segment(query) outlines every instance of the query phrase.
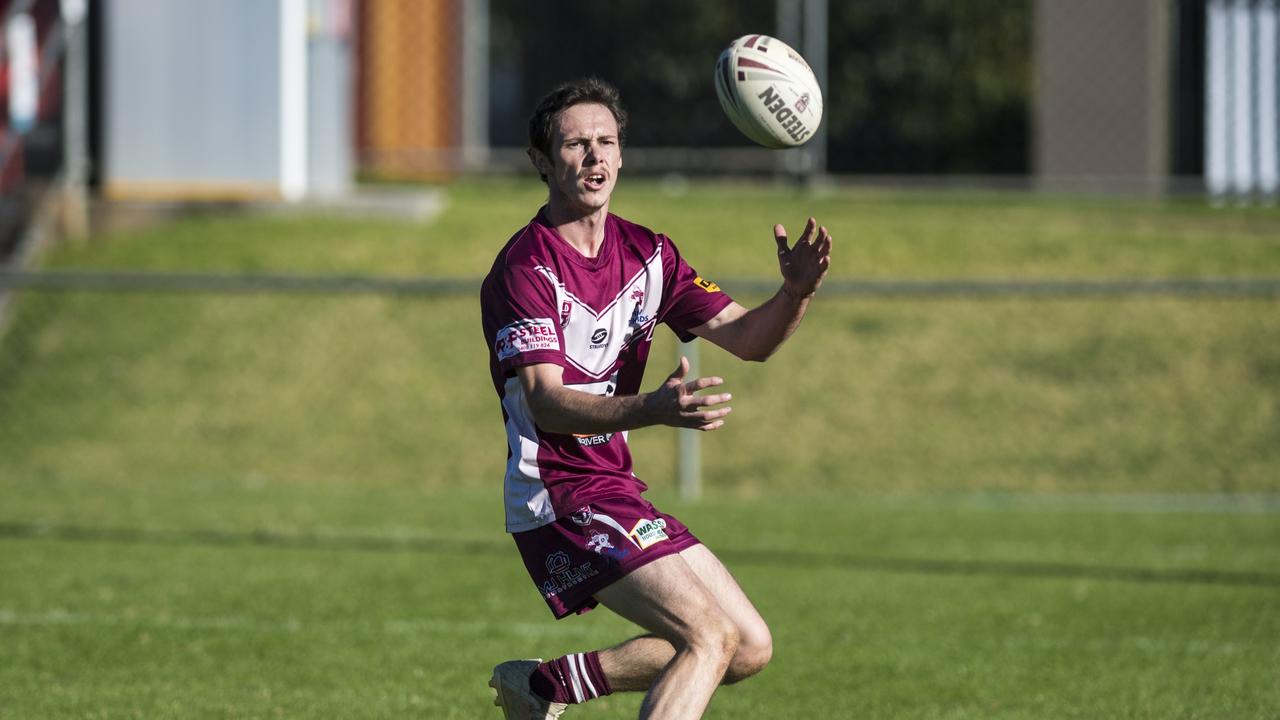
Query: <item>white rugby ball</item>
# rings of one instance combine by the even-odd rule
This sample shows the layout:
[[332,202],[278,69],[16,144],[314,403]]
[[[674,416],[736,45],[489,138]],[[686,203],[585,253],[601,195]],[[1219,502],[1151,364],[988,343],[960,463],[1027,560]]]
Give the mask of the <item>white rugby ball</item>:
[[719,56],[715,70],[715,87],[721,106],[733,124],[751,140],[763,146],[778,149],[798,146],[809,140],[819,127],[823,112],[823,100],[820,87],[810,67],[800,54],[781,41],[765,35],[755,34],[743,36],[733,41]]

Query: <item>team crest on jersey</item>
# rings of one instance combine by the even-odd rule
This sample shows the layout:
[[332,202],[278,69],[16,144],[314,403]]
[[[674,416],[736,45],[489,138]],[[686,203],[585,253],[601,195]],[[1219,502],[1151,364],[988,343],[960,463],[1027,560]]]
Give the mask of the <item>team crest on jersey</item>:
[[694,284],[709,293],[716,293],[721,291],[720,287],[715,283],[698,276],[693,280]]
[[569,321],[572,309],[572,302],[567,300],[562,303],[560,313],[560,327],[562,328],[566,327]]
[[614,547],[610,541],[609,536],[605,533],[594,533],[589,540],[587,544],[587,549],[595,552],[600,555],[607,549],[612,549]]
[[612,543],[610,537],[607,533],[593,533],[590,538],[587,544],[587,549],[592,551],[599,555],[603,556],[607,565],[612,565],[626,559],[630,554],[631,550],[616,548]]
[[635,304],[629,323],[630,327],[638,327],[647,323],[651,318],[643,312],[645,296],[645,291],[639,288],[635,288],[631,293],[630,298]]
[[591,523],[594,517],[594,512],[590,506],[583,506],[578,510],[570,514],[569,517],[574,524],[585,527]]
[[642,551],[652,545],[670,539],[665,532],[666,522],[662,517],[655,520],[643,519],[639,520],[628,535]]

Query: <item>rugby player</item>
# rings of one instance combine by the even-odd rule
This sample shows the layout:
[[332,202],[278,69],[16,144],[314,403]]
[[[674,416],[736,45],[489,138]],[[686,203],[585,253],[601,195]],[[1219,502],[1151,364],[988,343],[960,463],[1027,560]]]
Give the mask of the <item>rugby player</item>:
[[601,80],[590,78],[559,86],[540,100],[529,123],[529,158],[550,191],[546,205],[503,246],[481,289],[482,321],[494,385],[501,402],[509,452],[505,476],[506,525],[539,592],[557,619],[602,605],[647,631],[612,648],[571,654],[551,660],[512,660],[496,665],[490,684],[507,719],[558,718],[568,706],[619,691],[645,691],[640,717],[667,720],[701,717],[717,687],[760,673],[772,656],[770,629],[728,570],[678,519],[660,511],[643,498],[646,485],[634,475],[625,436],[629,430],[656,425],[712,431],[722,427],[731,410],[721,377],[689,378],[686,358],[655,391],[641,392],[642,377],[655,327],[664,322],[684,341],[703,337],[744,360],[765,361],[796,329],[829,267],[832,236],[810,217],[797,244],[790,245],[783,225],[773,227],[782,282],[774,297],[748,311],[686,263],[670,238],[609,213],[610,198],[621,172],[626,120],[616,89]]

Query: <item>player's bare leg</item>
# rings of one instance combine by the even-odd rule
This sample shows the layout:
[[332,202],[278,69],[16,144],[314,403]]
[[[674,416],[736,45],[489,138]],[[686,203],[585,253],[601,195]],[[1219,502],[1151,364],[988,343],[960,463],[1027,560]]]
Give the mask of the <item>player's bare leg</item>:
[[731,619],[739,633],[739,645],[725,676],[725,683],[738,682],[759,673],[772,659],[772,636],[767,624],[735,579],[710,549],[703,545],[695,545],[679,553],[688,563],[703,584],[716,599],[721,608]]
[[[737,628],[739,643],[720,683],[734,683],[756,674],[768,663],[772,653],[772,642],[769,629],[755,608],[730,573],[708,548],[699,545],[682,552],[681,556],[700,584],[714,597],[718,606]],[[651,634],[631,639],[615,647],[588,654],[597,656],[600,669],[608,685],[608,692],[648,690],[676,656],[675,646],[669,641]],[[548,710],[536,711],[528,717],[558,717],[565,706],[550,700],[544,701],[530,694],[523,676],[529,674],[531,663],[517,661],[503,665],[520,665],[521,677],[510,683],[516,694],[527,696],[528,702],[499,702],[508,712],[508,717],[526,717],[512,713],[514,706],[535,705],[545,701]],[[565,688],[562,699],[575,702],[569,690]],[[598,677],[593,692],[602,684]]]
[[[772,658],[772,638],[767,624],[728,570],[710,550],[701,544],[680,553],[737,627],[741,641],[723,680],[728,685],[758,674]],[[635,638],[599,653],[600,664],[615,691],[645,691],[675,654],[674,646],[653,634]]]
[[643,635],[628,640],[616,646],[599,652],[600,663],[614,691],[645,691],[651,686],[654,680],[675,655],[675,649],[669,642],[653,635]]
[[[601,655],[601,664],[608,676],[605,657],[609,656],[620,679],[632,687],[643,679],[666,654],[659,643],[665,641],[672,649],[669,659],[653,677],[641,709],[640,718],[658,718],[675,720],[700,718],[736,653],[739,645],[739,631],[733,622],[682,555],[670,555],[643,566],[597,594],[596,598],[610,610],[652,632],[655,637],[638,638]],[[634,663],[627,667],[628,657]]]

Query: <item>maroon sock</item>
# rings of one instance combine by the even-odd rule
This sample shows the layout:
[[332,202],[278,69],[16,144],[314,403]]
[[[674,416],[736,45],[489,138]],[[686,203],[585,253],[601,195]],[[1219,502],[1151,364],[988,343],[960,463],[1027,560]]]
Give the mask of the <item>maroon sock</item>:
[[598,653],[594,652],[571,654],[540,664],[532,673],[529,680],[529,687],[535,694],[551,702],[574,704],[611,694],[612,690],[604,675],[599,662]]

